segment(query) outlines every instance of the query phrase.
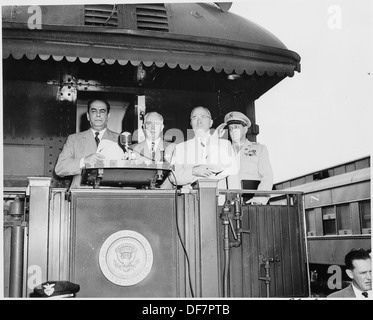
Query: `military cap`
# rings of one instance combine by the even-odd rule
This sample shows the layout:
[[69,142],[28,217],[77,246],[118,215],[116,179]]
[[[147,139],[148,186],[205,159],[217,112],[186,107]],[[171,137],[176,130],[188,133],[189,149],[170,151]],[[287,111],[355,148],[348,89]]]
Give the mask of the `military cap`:
[[47,281],[34,288],[33,297],[47,298],[52,297],[62,297],[75,296],[75,292],[79,292],[80,288],[81,287],[77,284],[67,281]]
[[251,126],[251,122],[248,117],[244,114],[240,112],[236,111],[232,111],[232,112],[227,113],[224,118],[224,122],[228,125],[237,123],[249,127]]

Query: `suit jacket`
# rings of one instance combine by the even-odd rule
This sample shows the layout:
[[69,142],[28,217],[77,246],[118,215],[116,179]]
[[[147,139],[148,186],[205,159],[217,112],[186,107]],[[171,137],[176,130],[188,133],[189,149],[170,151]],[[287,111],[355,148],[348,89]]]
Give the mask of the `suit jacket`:
[[[150,151],[147,143],[145,139],[144,141],[141,142],[136,144],[131,145],[130,148],[134,151],[136,158],[136,163],[142,163],[151,162],[151,149]],[[161,161],[161,150],[164,150],[164,154],[165,158],[168,162],[170,162],[174,150],[175,144],[160,139],[159,143],[155,152],[155,162]]]
[[[91,129],[82,132],[69,135],[65,144],[58,158],[57,163],[55,167],[55,172],[59,177],[74,176],[70,188],[80,188],[81,178],[81,174],[80,161],[81,159],[94,153],[96,153],[97,149],[96,143]],[[117,142],[119,134],[111,131],[107,128],[102,138]]]
[[333,293],[327,296],[327,298],[356,298],[355,292],[354,291],[352,287],[352,284],[349,285],[349,286],[343,289]]
[[196,138],[191,139],[176,145],[173,157],[171,163],[175,165],[175,171],[176,183],[183,186],[191,184],[200,179],[204,179],[206,178],[197,177],[192,174],[193,167],[197,165],[205,164],[216,171],[217,173],[205,179],[219,179],[218,188],[225,189],[226,185],[225,179],[228,175],[238,173],[238,164],[230,141],[213,136],[209,136],[203,156],[201,158],[201,146]]
[[[151,152],[145,139],[140,143],[134,144],[129,147],[134,153],[136,157],[135,164],[147,163],[151,163],[152,159]],[[175,148],[175,144],[165,141],[161,139],[157,147],[155,154],[154,161],[157,162],[161,161],[161,150],[164,150],[164,157],[166,161],[170,163]],[[168,176],[159,188],[164,189],[173,189],[173,183],[169,181],[170,176]]]

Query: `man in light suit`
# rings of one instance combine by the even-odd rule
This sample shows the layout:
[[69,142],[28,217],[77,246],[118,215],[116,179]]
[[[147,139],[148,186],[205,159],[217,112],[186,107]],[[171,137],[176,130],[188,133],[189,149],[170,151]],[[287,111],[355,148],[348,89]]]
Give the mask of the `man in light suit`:
[[345,257],[346,272],[350,279],[351,278],[352,282],[349,286],[343,289],[328,295],[328,298],[368,298],[372,299],[372,281],[371,272],[372,268],[371,261],[371,257],[368,252],[363,249],[352,249]]
[[174,144],[163,140],[161,136],[164,128],[164,121],[163,116],[156,112],[150,112],[145,115],[144,120],[143,131],[144,129],[145,140],[139,143],[131,145],[130,149],[133,151],[133,155],[137,164],[144,163],[149,164],[153,162],[156,163],[165,160],[170,163],[171,158],[174,148]]
[[210,135],[210,129],[213,123],[210,111],[206,107],[198,106],[192,110],[190,119],[192,128],[195,134],[194,138],[180,143],[176,145],[173,157],[171,163],[176,166],[174,173],[177,185],[188,187],[196,181],[200,179],[214,179],[219,180],[218,185],[218,189],[226,189],[226,182],[225,178],[229,175],[238,172],[238,166],[230,141],[225,139],[221,139],[216,135]]
[[106,100],[98,99],[95,99],[88,101],[87,112],[87,118],[90,124],[91,128],[85,131],[69,135],[65,144],[58,158],[55,168],[55,172],[59,177],[73,176],[72,182],[70,188],[80,188],[81,180],[81,171],[87,163],[93,164],[105,158],[104,155],[97,152],[97,147],[100,141],[106,139],[117,143],[119,134],[109,130],[107,127],[107,123],[110,116],[110,105]]

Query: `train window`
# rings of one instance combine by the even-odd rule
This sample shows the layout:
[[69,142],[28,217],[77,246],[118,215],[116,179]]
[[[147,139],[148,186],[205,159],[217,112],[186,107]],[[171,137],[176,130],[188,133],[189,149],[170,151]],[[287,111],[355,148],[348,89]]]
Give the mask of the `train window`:
[[315,236],[316,234],[316,213],[314,209],[308,209],[310,210],[306,210],[306,216],[307,234],[309,236]]
[[361,222],[362,232],[364,234],[370,234],[371,232],[371,209],[370,200],[366,200],[368,201],[361,201],[359,204],[359,209]]
[[329,206],[327,207],[323,207],[322,210],[323,227],[324,235],[336,235],[337,231],[336,222],[335,206]]
[[352,222],[350,209],[350,205],[348,204],[344,204],[340,205],[337,205],[336,208],[337,214],[338,234],[342,235],[345,234],[352,234]]

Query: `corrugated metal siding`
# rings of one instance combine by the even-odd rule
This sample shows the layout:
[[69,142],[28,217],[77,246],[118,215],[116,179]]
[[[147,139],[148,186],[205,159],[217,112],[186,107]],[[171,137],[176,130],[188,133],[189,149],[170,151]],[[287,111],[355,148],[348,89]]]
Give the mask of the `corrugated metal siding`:
[[302,220],[300,216],[301,213],[296,206],[243,206],[243,222],[242,229],[246,230],[250,230],[250,234],[244,233],[241,247],[231,249],[230,280],[230,289],[231,297],[266,297],[266,288],[265,281],[259,280],[259,277],[265,277],[265,269],[261,258],[278,258],[279,261],[270,262],[270,274],[271,278],[270,289],[270,297],[286,297],[307,296],[308,292],[307,285],[306,257],[304,243],[304,236],[302,230]]

